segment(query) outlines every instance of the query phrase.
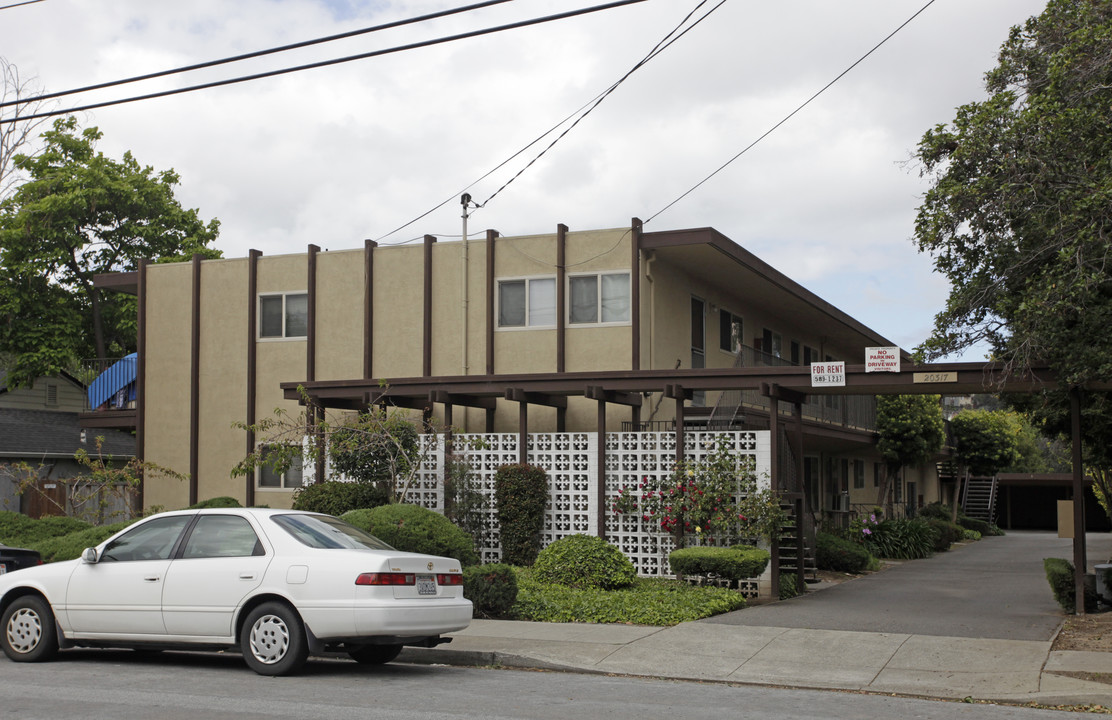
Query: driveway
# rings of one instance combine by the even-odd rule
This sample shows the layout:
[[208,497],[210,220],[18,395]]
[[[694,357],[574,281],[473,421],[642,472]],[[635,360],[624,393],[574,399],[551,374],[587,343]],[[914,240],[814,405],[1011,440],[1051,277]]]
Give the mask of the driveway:
[[[1043,558],[1060,557],[1072,560],[1072,540],[1059,538],[1052,532],[1014,531],[1002,537],[988,537],[921,560],[903,562],[878,572],[791,600],[753,607],[707,619],[704,623],[957,637],[1046,641],[1051,639],[1062,620],[1062,612],[1054,599],[1045,576]],[[1112,555],[1112,534],[1087,534],[1088,564],[1106,562]]]

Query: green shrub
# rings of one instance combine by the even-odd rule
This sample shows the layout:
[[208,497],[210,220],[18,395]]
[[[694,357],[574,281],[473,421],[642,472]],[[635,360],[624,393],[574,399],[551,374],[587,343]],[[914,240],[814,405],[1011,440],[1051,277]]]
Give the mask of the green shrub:
[[564,585],[538,582],[531,568],[515,568],[518,575],[518,599],[513,611],[516,619],[547,622],[621,623],[661,626],[668,626],[712,616],[744,607],[747,601],[736,590],[714,587],[697,587],[684,582],[651,578],[638,578],[627,588],[612,590],[573,588]]
[[294,510],[323,513],[338,516],[352,510],[377,507],[387,504],[389,499],[387,490],[373,484],[357,482],[329,481],[303,486],[295,492],[292,506]]
[[934,539],[933,550],[936,552],[942,552],[947,551],[954,542],[960,542],[963,538],[964,531],[962,527],[946,520],[932,517],[928,517],[923,519],[930,527],[934,533]]
[[819,569],[858,574],[869,568],[871,558],[870,554],[862,545],[826,532],[817,532],[816,537],[816,564]]
[[970,541],[977,541],[981,539],[982,535],[980,532],[974,530],[968,529],[962,529],[963,536],[963,540]]
[[78,519],[64,516],[48,516],[36,520],[21,514],[3,510],[0,514],[0,542],[15,547],[24,547],[48,539],[91,528],[89,523]]
[[439,513],[416,505],[404,504],[390,504],[368,509],[360,509],[347,512],[342,516],[345,521],[374,535],[399,550],[410,552],[430,554],[457,559],[465,566],[479,564],[479,558],[474,548],[472,539],[464,532]]
[[85,548],[96,546],[114,534],[127,527],[135,521],[125,521],[110,525],[93,527],[56,537],[47,538],[36,543],[28,544],[31,548],[39,551],[44,562],[55,562],[79,558]]
[[896,519],[882,521],[866,540],[866,547],[873,554],[879,557],[898,559],[916,559],[931,556],[935,541],[935,532],[925,519]]
[[189,506],[188,509],[223,508],[237,508],[242,507],[241,503],[236,499],[229,496],[220,496],[208,499]]
[[740,545],[726,548],[718,547],[693,547],[674,550],[669,556],[669,563],[674,572],[681,575],[714,575],[733,580],[741,580],[760,576],[766,569],[771,556],[767,551],[748,546]]
[[[1066,612],[1073,614],[1076,610],[1076,597],[1074,567],[1069,561],[1059,558],[1044,558],[1044,567],[1048,581],[1055,599]],[[1095,590],[1086,586],[1084,604],[1086,612],[1095,612],[1097,604]]]
[[631,561],[617,548],[598,537],[579,534],[557,540],[541,551],[537,556],[533,567],[534,575],[539,582],[563,584],[570,587],[612,589],[630,586],[636,577],[636,571]]
[[517,578],[512,566],[497,563],[493,564],[471,566],[464,568],[464,596],[473,602],[473,617],[505,617],[510,615],[518,594]]
[[[959,510],[957,517],[957,524],[963,528],[976,531],[983,536],[1000,535],[1005,534],[994,525],[978,519],[969,517]],[[927,518],[937,518],[943,520],[950,521],[952,514],[952,507],[936,501],[921,508],[917,512],[918,517]]]
[[794,573],[781,573],[779,577],[779,599],[784,600],[792,598],[801,594],[798,588],[797,577]]
[[526,464],[501,466],[497,471],[494,478],[496,507],[503,562],[513,565],[524,566],[532,565],[540,551],[545,509],[548,501],[548,484],[544,469]]

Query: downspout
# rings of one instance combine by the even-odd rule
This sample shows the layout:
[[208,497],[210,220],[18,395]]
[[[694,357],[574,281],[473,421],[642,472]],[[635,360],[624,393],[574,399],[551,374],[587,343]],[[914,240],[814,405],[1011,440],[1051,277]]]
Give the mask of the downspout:
[[[461,279],[461,375],[469,375],[469,249],[468,226],[468,212],[471,201],[471,194],[465,193],[461,195],[462,215]],[[467,432],[467,422],[468,412],[464,407],[463,416],[463,432]]]

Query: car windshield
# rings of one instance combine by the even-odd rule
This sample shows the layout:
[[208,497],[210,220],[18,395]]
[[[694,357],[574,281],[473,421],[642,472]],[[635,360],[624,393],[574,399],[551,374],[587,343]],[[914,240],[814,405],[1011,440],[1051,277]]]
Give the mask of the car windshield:
[[322,549],[361,549],[394,550],[391,546],[374,536],[341,520],[329,516],[290,514],[272,516],[273,521],[300,542],[310,547]]

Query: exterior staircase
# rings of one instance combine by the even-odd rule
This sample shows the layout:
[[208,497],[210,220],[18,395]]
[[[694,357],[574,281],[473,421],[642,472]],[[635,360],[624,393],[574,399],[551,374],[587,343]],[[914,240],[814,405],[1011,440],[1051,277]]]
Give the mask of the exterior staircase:
[[991,524],[994,520],[998,484],[996,476],[980,477],[971,476],[966,478],[963,488],[960,506],[967,517],[978,519]]
[[810,527],[809,516],[805,513],[801,513],[803,493],[782,493],[781,506],[788,515],[788,522],[783,528],[775,551],[779,574],[789,574],[802,575],[804,583],[815,583],[819,581],[815,558],[814,529]]

